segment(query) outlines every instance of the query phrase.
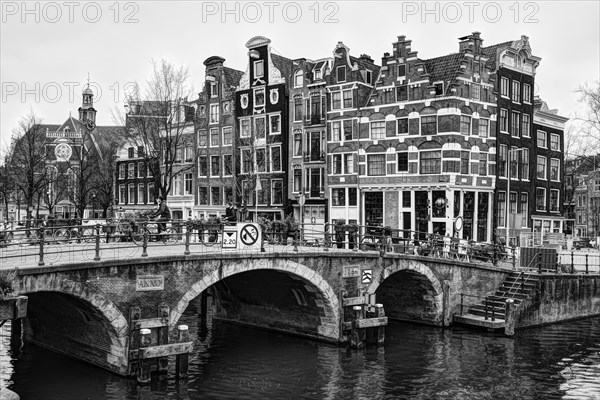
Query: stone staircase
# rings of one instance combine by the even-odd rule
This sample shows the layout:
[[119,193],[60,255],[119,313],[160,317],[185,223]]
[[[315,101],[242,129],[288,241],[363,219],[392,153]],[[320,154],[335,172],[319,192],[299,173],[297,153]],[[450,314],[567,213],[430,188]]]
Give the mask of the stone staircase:
[[483,299],[477,304],[470,306],[467,312],[460,315],[454,315],[454,323],[470,326],[484,328],[491,330],[503,329],[505,326],[505,307],[507,299],[514,299],[515,309],[517,309],[524,299],[528,298],[531,293],[537,286],[539,279],[538,275],[531,275],[535,272],[531,270],[522,270],[520,271],[511,271],[502,284],[493,295]]

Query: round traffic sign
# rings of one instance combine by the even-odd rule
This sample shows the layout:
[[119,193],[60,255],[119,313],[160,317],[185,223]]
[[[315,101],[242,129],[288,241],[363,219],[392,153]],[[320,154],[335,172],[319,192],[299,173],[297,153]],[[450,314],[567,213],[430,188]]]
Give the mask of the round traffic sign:
[[254,245],[257,241],[259,236],[259,233],[255,226],[251,224],[245,224],[241,229],[240,234],[242,243],[248,246]]

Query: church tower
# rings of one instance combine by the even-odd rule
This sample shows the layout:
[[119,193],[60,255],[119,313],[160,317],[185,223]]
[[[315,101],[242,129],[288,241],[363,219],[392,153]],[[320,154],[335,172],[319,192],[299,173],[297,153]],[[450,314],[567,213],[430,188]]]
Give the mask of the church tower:
[[82,93],[82,106],[78,109],[79,113],[79,120],[91,129],[95,128],[96,116],[96,111],[93,107],[93,93],[89,86],[89,81],[86,87]]

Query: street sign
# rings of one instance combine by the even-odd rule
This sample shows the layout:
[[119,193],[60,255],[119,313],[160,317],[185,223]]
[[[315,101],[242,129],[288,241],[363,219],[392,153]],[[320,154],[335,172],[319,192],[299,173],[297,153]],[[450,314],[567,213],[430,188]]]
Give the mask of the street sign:
[[223,230],[222,248],[226,249],[230,248],[233,249],[237,248],[237,231],[231,231]]
[[261,247],[262,235],[261,229],[258,224],[252,223],[238,223],[237,226],[238,229],[237,234],[237,250],[260,250]]
[[367,283],[371,283],[372,279],[372,269],[366,269],[362,270],[362,282],[363,284]]
[[258,238],[258,232],[256,228],[251,224],[247,224],[242,227],[241,232],[241,239],[242,243],[248,246],[254,245],[257,242]]

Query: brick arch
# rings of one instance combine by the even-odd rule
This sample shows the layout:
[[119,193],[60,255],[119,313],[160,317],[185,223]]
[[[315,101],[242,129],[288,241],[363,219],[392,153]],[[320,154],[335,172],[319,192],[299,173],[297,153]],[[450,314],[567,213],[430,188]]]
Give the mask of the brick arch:
[[21,279],[16,290],[16,294],[23,295],[42,292],[59,293],[75,297],[84,301],[106,318],[113,331],[107,332],[111,342],[111,350],[106,362],[121,371],[125,372],[127,367],[128,357],[127,351],[128,327],[128,322],[122,313],[112,301],[98,290],[81,283],[66,279],[50,279],[29,275],[21,276]]
[[249,271],[266,269],[281,272],[285,272],[299,277],[312,286],[317,288],[323,303],[315,305],[324,312],[317,333],[322,336],[336,341],[340,340],[339,321],[339,301],[334,291],[327,281],[316,271],[304,265],[291,260],[269,259],[245,259],[238,262],[223,263],[223,267],[206,275],[203,279],[195,283],[191,287],[180,299],[175,307],[171,311],[169,321],[170,327],[174,327],[191,301],[198,296],[205,290],[219,281],[230,276]]
[[398,262],[384,269],[382,276],[380,280],[374,280],[369,288],[369,292],[374,293],[383,281],[395,273],[406,270],[413,271],[426,277],[430,283],[436,296],[441,296],[443,293],[442,285],[436,275],[432,272],[430,268],[421,263],[409,260],[408,262]]

